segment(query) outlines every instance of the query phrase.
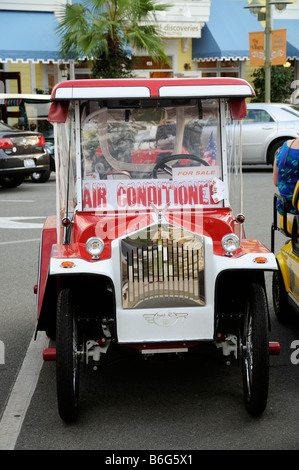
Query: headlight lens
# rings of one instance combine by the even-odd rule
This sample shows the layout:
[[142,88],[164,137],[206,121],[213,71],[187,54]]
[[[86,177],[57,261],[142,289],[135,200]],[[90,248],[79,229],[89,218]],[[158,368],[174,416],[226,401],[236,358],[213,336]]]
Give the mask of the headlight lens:
[[89,254],[92,255],[93,259],[98,259],[100,254],[103,252],[104,248],[104,243],[102,239],[98,237],[92,237],[88,239],[86,243],[86,249]]
[[223,249],[228,253],[232,253],[236,251],[239,247],[240,245],[240,241],[238,237],[238,236],[233,233],[231,233],[224,236],[221,241]]

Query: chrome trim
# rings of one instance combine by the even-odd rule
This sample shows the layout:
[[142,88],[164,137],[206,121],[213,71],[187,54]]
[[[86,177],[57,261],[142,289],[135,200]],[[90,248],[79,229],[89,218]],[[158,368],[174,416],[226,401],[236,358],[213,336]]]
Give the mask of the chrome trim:
[[156,225],[143,230],[138,239],[128,237],[122,240],[121,245],[122,280],[122,298],[123,308],[142,308],[181,307],[205,305],[204,294],[204,242],[203,237],[183,229],[170,226],[166,229],[169,236],[154,242],[150,234],[158,232],[160,226]]

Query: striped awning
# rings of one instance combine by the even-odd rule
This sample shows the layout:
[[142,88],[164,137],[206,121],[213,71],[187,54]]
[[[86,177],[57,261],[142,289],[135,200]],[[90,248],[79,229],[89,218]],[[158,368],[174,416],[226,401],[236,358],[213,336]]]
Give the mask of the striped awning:
[[298,25],[299,23],[298,19],[288,19],[282,20],[278,19],[274,19],[273,24],[273,29],[277,30],[282,29],[286,29],[287,39],[287,48],[286,53],[287,59],[294,59],[299,58],[299,44]]
[[[249,59],[249,32],[253,32],[264,31],[264,27],[250,11],[243,7],[248,6],[248,2],[244,0],[237,1],[233,0],[212,0],[210,14],[210,20],[205,25],[202,30],[202,37],[199,39],[193,39],[192,46],[192,59],[204,61],[215,60],[240,60]],[[274,19],[272,29],[286,29],[287,33],[287,49],[286,54],[288,59],[294,59],[299,58],[299,46],[298,19]]]
[[36,63],[40,61],[44,63],[55,62],[57,63],[59,59],[59,40],[55,28],[59,25],[54,13],[48,12],[20,11],[2,11],[0,13],[0,21],[1,27],[0,38],[0,62],[4,63],[8,61],[17,62],[17,61],[26,62],[32,61]]
[[204,61],[215,60],[240,60],[249,59],[249,32],[263,31],[263,26],[249,10],[244,8],[249,3],[245,0],[236,1],[234,0],[211,0],[210,20],[205,25],[202,30],[202,38],[192,40],[192,59]]

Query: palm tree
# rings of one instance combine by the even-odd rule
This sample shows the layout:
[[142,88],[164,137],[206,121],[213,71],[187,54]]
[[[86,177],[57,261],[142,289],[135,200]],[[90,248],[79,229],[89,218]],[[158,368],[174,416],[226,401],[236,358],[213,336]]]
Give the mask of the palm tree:
[[146,51],[152,59],[158,62],[163,61],[169,64],[169,58],[165,55],[163,39],[159,32],[155,12],[166,10],[169,5],[160,3],[156,0],[82,0],[82,3],[66,4],[61,11],[59,17],[60,24],[57,29],[60,39],[61,48],[60,52],[62,57],[67,57],[71,56],[76,59],[85,57],[93,61],[93,75],[103,78],[111,78],[127,76],[131,74],[132,62],[129,52],[129,48],[133,48],[138,51]]

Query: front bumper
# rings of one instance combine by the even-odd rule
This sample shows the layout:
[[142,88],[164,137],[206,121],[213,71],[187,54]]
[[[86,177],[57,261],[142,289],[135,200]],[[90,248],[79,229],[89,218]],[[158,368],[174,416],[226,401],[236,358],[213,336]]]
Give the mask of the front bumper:
[[[73,257],[74,267],[65,269],[62,265],[64,258],[51,258],[49,276],[86,275],[90,274],[104,276],[110,279],[114,287],[116,311],[115,315],[117,342],[122,343],[147,343],[197,341],[210,341],[214,339],[215,331],[215,302],[217,279],[220,273],[224,271],[275,271],[277,266],[274,254],[270,252],[263,252],[263,262],[259,263],[255,260],[261,257],[261,253],[248,253],[243,256],[235,258],[217,255],[213,254],[213,244],[210,238],[204,236],[204,290],[203,295],[204,301],[190,303],[185,291],[181,289],[181,297],[177,300],[177,295],[170,297],[167,283],[161,283],[159,292],[150,299],[143,298],[139,303],[137,293],[134,299],[134,303],[129,306],[124,296],[126,288],[121,267],[123,262],[122,240],[113,240],[111,247],[111,258],[101,261],[93,262]],[[138,292],[138,282],[134,293]],[[99,312],[101,307],[99,298]]]

